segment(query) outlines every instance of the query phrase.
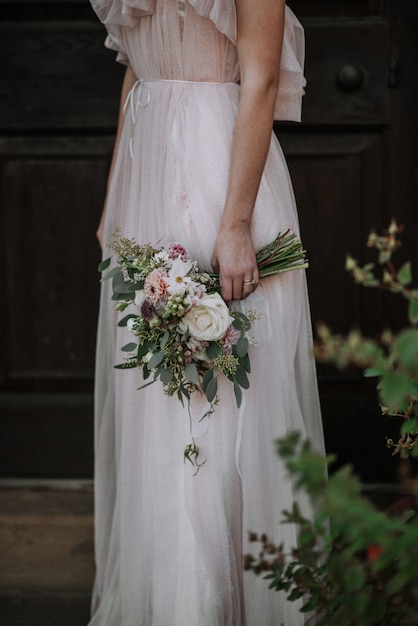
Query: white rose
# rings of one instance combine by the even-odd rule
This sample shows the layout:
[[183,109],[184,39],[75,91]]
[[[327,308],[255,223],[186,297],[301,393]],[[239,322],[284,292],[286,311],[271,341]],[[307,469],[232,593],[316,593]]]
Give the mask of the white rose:
[[179,323],[179,330],[183,333],[187,332],[194,338],[204,341],[215,341],[221,339],[232,322],[234,318],[230,316],[228,308],[220,295],[216,293],[202,296],[197,305],[191,307],[182,318]]

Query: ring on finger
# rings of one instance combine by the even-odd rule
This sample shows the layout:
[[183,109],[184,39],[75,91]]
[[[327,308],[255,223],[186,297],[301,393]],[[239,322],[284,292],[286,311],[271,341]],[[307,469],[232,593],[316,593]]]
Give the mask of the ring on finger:
[[249,286],[254,286],[256,285],[256,281],[253,279],[244,279],[243,282],[244,285]]

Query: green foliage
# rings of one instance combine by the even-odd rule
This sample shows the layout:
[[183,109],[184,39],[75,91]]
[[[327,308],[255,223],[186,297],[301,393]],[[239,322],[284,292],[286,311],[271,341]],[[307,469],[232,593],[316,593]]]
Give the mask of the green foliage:
[[[289,602],[303,598],[302,612],[311,614],[305,623],[321,626],[416,626],[418,622],[418,519],[412,511],[400,518],[394,518],[378,510],[362,495],[360,482],[353,476],[349,467],[343,467],[326,480],[326,459],[312,450],[309,443],[301,443],[297,434],[292,434],[278,442],[278,450],[296,486],[307,493],[316,514],[313,520],[304,517],[297,504],[283,514],[283,523],[294,523],[299,530],[298,546],[289,555],[282,546],[274,546],[266,536],[251,535],[249,540],[262,544],[258,556],[247,555],[244,567],[258,574],[264,573],[272,589],[284,591]],[[317,360],[343,369],[354,367],[362,369],[365,376],[377,378],[377,388],[383,414],[393,415],[400,420],[400,436],[397,442],[388,439],[388,446],[405,457],[418,455],[418,289],[411,286],[413,282],[411,263],[407,262],[397,271],[391,257],[400,245],[398,237],[402,229],[393,220],[387,231],[380,237],[372,230],[367,244],[378,251],[377,269],[373,262],[361,267],[351,256],[347,257],[346,268],[359,285],[390,291],[402,295],[408,302],[409,327],[396,334],[385,330],[377,340],[364,337],[359,330],[352,330],[347,336],[333,335],[326,325],[319,325],[315,353]]]
[[315,354],[318,361],[333,364],[342,370],[352,366],[363,369],[366,377],[378,377],[377,386],[382,413],[394,416],[401,420],[401,431],[398,441],[387,440],[388,447],[393,448],[394,454],[399,452],[403,457],[418,456],[418,431],[416,419],[418,418],[418,289],[411,286],[413,279],[411,263],[407,262],[397,271],[392,261],[393,254],[400,246],[398,235],[404,230],[393,220],[387,231],[381,237],[373,231],[369,235],[367,246],[378,250],[378,259],[377,268],[373,262],[362,267],[351,256],[347,256],[346,269],[351,272],[355,282],[363,286],[381,289],[402,295],[408,302],[408,317],[410,326],[396,335],[386,329],[377,340],[365,337],[357,330],[351,331],[347,336],[333,335],[326,325],[318,325],[318,340],[315,346]]
[[303,598],[302,612],[311,613],[305,624],[314,623],[323,626],[414,626],[418,623],[418,518],[406,515],[402,518],[392,518],[376,509],[361,493],[361,485],[348,467],[344,467],[326,479],[326,459],[311,449],[309,443],[301,443],[297,434],[292,434],[278,442],[278,450],[296,484],[308,494],[316,514],[313,520],[304,517],[296,503],[291,511],[284,511],[283,523],[295,523],[299,531],[299,545],[289,554],[280,546],[274,546],[266,536],[251,535],[250,540],[262,544],[257,558],[247,554],[245,567],[258,574],[263,573],[273,590],[283,590],[289,602]]

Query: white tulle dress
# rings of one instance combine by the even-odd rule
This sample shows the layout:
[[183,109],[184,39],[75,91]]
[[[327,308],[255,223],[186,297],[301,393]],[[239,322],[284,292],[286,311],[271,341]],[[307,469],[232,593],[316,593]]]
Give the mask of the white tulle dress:
[[[243,569],[243,554],[249,552],[248,531],[263,532],[292,547],[298,541],[294,526],[280,524],[281,510],[290,508],[297,495],[274,450],[274,440],[295,428],[313,440],[317,448],[322,449],[322,432],[314,363],[311,354],[311,328],[304,271],[264,279],[254,295],[253,307],[262,309],[262,319],[257,322],[257,346],[250,348],[251,363],[250,386],[238,411],[230,382],[220,385],[219,401],[212,416],[199,424],[206,402],[195,393],[191,405],[196,441],[206,462],[197,474],[183,459],[184,448],[191,441],[188,412],[175,397],[165,396],[159,383],[138,391],[143,376],[139,370],[119,371],[112,367],[122,359],[121,347],[131,339],[127,330],[119,327],[107,282],[102,288],[97,355],[95,459],[96,578],[90,626],[300,626],[304,621],[297,604],[287,602],[282,594],[269,590],[266,582]],[[108,30],[107,45],[118,51],[118,60],[130,63],[138,79],[127,100],[123,131],[108,197],[105,240],[109,241],[116,227],[139,242],[182,243],[202,269],[208,269],[226,193],[233,132],[240,92],[236,40],[236,18],[234,0],[186,0],[183,7],[175,0],[92,0],[93,7]],[[280,146],[273,136],[254,211],[253,235],[256,248],[272,241],[278,232],[289,228],[298,233],[298,222],[290,179]],[[276,107],[276,118],[299,120],[303,87],[303,29],[287,8],[279,92]]]

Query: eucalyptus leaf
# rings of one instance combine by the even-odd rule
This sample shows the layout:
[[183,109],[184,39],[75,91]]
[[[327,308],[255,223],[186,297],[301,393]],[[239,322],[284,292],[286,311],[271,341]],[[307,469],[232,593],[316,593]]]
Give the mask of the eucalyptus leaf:
[[244,331],[248,330],[251,326],[251,324],[246,316],[242,313],[238,311],[235,311],[233,315],[234,316],[234,320],[232,323],[233,327],[239,330]]
[[118,266],[118,267],[113,268],[103,276],[101,280],[104,281],[109,280],[107,279],[114,278],[117,274],[121,274],[122,273],[122,269]]
[[157,367],[163,360],[164,358],[164,353],[165,352],[161,351],[154,354],[153,355],[150,360],[147,364],[147,367],[150,371]]
[[161,382],[164,384],[166,384],[170,383],[173,377],[172,371],[170,369],[166,368],[163,368],[160,375]]
[[118,364],[113,367],[116,369],[132,369],[137,367],[138,365],[137,361],[136,360],[134,361],[128,361],[122,364]]
[[207,386],[206,391],[206,395],[207,399],[210,403],[215,399],[217,392],[218,385],[217,384],[217,377],[215,376],[209,383]]
[[138,360],[140,360],[146,355],[149,350],[149,345],[148,341],[144,341],[144,342],[139,344],[137,355]]
[[234,376],[235,380],[239,385],[245,389],[249,389],[249,383],[247,375],[244,369],[244,368],[239,365],[236,371]]
[[165,331],[161,339],[160,344],[160,349],[162,350],[165,346],[170,336],[168,329],[167,331]]
[[249,373],[251,372],[251,368],[250,359],[247,352],[240,360],[240,363],[247,373]]
[[[157,381],[154,379],[149,382],[137,388],[137,390],[141,390],[155,383]],[[149,376],[150,372],[148,372],[147,377]],[[146,378],[144,374],[144,379]]]
[[101,272],[105,271],[109,266],[111,262],[111,257],[109,257],[101,262],[98,267],[98,271]]
[[213,378],[214,374],[214,370],[215,369],[211,368],[204,374],[202,381],[202,389],[204,393],[206,393],[207,387],[210,382]]
[[136,289],[136,284],[130,282],[124,281],[120,281],[113,285],[113,290],[115,294],[131,294],[135,293]]
[[248,339],[245,337],[241,337],[236,345],[236,350],[238,358],[242,358],[247,354],[248,350]]
[[196,363],[188,363],[185,368],[185,374],[186,378],[196,385],[198,385],[199,381],[199,378],[197,368],[195,364]]
[[122,347],[121,350],[125,352],[131,352],[133,351],[137,348],[137,344],[133,342],[130,342]]
[[240,408],[242,401],[242,394],[240,386],[234,381],[234,393],[235,395],[237,408]]
[[[112,281],[112,288],[114,292],[120,284],[124,283],[125,280],[123,272],[121,268],[116,268],[115,267],[116,271],[113,276]],[[109,273],[109,275],[112,271],[112,269]]]
[[211,360],[215,359],[220,353],[221,351],[221,346],[216,342],[211,342],[207,348],[206,349],[206,353],[207,357]]
[[127,325],[128,320],[133,318],[137,318],[139,316],[132,314],[128,314],[118,322],[118,326],[121,327],[126,327]]

